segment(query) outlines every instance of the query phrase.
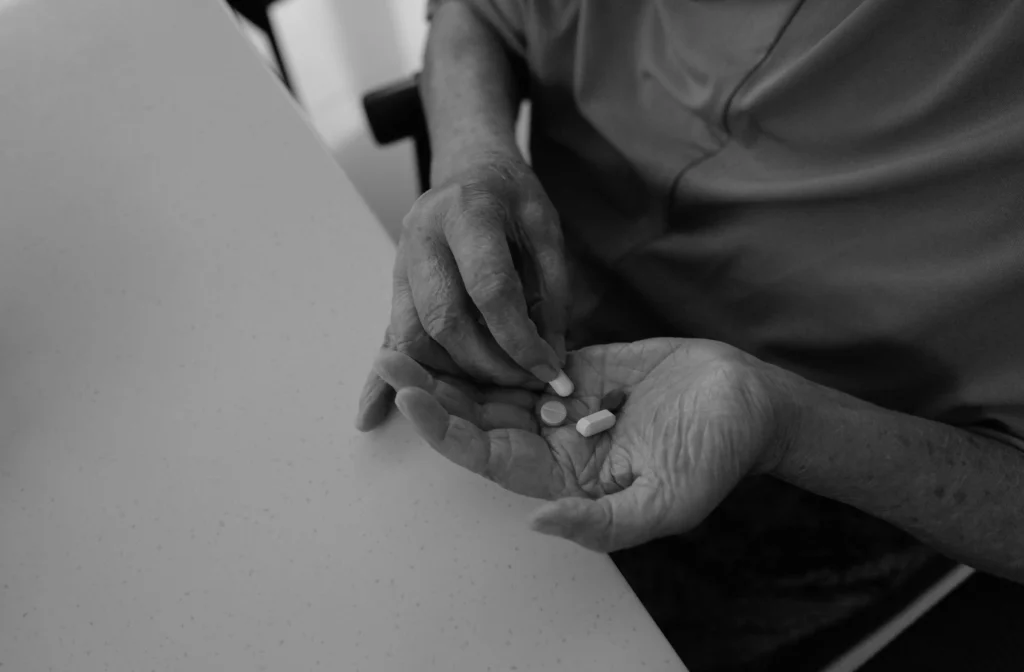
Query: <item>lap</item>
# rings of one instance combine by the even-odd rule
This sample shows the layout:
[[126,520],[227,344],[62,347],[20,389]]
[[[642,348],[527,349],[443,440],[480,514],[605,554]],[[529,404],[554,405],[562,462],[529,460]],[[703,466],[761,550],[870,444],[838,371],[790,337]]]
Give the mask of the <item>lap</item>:
[[[911,580],[936,554],[905,533],[856,509],[803,491],[767,476],[746,479],[700,527],[684,535],[663,539],[613,554],[613,560],[692,672],[734,669],[763,660],[775,651],[871,608]],[[609,271],[570,257],[573,305],[566,345],[572,350],[598,343],[634,341],[654,337],[683,337],[645,307],[645,301]]]
[[844,505],[806,493],[766,476],[746,480],[701,526],[687,534],[660,540],[612,555],[615,563],[692,672],[725,669],[758,661],[785,646],[834,625],[878,603],[913,577],[935,554],[908,535],[883,522]]

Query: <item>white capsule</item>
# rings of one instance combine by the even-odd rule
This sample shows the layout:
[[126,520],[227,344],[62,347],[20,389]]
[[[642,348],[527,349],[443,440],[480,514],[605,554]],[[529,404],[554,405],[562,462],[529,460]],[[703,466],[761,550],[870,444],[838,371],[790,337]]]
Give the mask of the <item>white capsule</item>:
[[564,405],[557,401],[552,400],[544,403],[540,410],[540,415],[542,420],[546,425],[554,427],[562,425],[567,417],[567,411]]
[[549,384],[555,392],[557,394],[562,397],[568,397],[574,392],[574,385],[572,382],[564,372],[560,370],[557,378],[550,382]]
[[607,430],[614,426],[616,422],[616,416],[608,410],[601,410],[578,420],[576,427],[578,433],[585,437],[590,437]]

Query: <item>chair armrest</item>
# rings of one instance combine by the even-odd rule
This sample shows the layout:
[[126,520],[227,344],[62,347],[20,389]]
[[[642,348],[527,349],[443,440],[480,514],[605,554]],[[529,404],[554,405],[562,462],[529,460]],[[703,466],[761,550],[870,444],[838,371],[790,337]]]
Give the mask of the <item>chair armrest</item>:
[[268,29],[270,7],[278,0],[227,0],[227,4],[236,12],[242,16],[256,27],[266,32]]
[[363,105],[369,126],[377,143],[381,145],[389,144],[405,138],[423,135],[426,131],[426,124],[418,87],[419,74],[371,91],[363,96]]

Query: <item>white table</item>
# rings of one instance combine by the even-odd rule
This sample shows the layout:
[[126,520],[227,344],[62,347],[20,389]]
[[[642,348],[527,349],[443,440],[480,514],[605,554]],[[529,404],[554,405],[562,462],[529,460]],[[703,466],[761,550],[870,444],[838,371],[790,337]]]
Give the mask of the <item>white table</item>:
[[285,93],[237,32],[231,16],[214,0],[0,0],[0,672],[135,670],[683,670],[682,664],[607,558],[528,531],[524,518],[536,503],[504,492],[436,456],[398,419],[372,436],[351,429],[356,399],[387,317],[393,250],[385,235]]

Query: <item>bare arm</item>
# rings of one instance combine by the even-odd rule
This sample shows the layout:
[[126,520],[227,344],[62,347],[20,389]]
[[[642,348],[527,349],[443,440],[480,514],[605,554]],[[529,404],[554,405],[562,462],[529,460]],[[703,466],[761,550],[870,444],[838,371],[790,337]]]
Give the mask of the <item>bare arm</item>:
[[432,182],[438,184],[464,169],[466,165],[489,155],[521,158],[515,140],[515,122],[521,98],[521,67],[507,50],[499,35],[467,4],[454,0],[440,4],[433,18],[425,56],[425,65],[421,81],[421,93],[428,122],[433,153]]
[[1024,583],[1024,454],[1015,447],[987,437],[933,421],[889,411],[802,379],[788,378],[785,384],[797,405],[790,442],[772,472],[781,479],[820,495],[845,502],[897,525],[942,552],[969,565]]

